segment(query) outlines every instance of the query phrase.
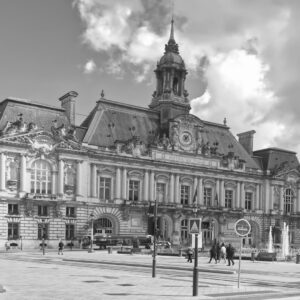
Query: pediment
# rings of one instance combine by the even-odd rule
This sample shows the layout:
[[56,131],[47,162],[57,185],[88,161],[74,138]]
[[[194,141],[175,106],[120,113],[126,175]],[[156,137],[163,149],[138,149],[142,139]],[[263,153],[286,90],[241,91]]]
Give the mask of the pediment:
[[294,183],[298,182],[300,177],[300,172],[296,169],[293,169],[289,170],[282,170],[282,172],[277,173],[276,178],[283,179],[287,182]]

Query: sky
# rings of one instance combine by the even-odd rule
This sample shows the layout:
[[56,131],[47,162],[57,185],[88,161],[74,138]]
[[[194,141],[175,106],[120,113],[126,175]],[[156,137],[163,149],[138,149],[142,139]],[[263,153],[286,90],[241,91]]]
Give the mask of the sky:
[[300,107],[299,103],[300,89],[300,36],[297,31],[300,26],[300,0],[109,0],[0,0],[0,98],[13,97],[32,100],[60,107],[58,98],[67,92],[73,90],[79,93],[76,105],[78,125],[93,108],[103,89],[107,99],[145,107],[150,104],[155,85],[154,71],[157,62],[163,54],[170,32],[170,23],[173,10],[176,41],[188,72],[186,83],[193,114],[204,120],[223,124],[225,117],[233,135],[255,129],[254,150],[270,147],[282,148],[300,153]]

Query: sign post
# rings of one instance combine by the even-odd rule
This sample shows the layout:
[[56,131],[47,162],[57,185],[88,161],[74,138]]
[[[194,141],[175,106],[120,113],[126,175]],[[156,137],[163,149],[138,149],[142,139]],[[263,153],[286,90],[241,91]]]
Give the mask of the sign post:
[[240,286],[240,277],[241,259],[242,242],[242,238],[246,236],[250,233],[251,229],[251,226],[249,222],[245,219],[239,219],[235,224],[235,230],[236,234],[240,237],[240,246],[239,259],[238,278],[238,289]]
[[201,219],[197,218],[193,218],[195,219],[190,219],[190,234],[195,234],[195,252],[194,250],[195,255],[193,273],[193,296],[197,296],[198,294],[198,251],[198,234],[200,233],[200,229]]

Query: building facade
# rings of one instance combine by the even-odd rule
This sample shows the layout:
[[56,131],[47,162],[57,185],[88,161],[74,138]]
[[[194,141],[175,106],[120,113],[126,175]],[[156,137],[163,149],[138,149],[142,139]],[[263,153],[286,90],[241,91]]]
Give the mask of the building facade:
[[172,20],[170,37],[163,55],[157,64],[155,71],[157,85],[148,109],[106,99],[103,93],[90,113],[80,126],[75,124],[76,92],[72,91],[60,97],[61,107],[54,107],[26,100],[9,98],[0,102],[0,241],[3,247],[7,240],[13,241],[24,248],[38,248],[43,237],[49,247],[56,247],[59,239],[74,241],[75,245],[92,230],[99,234],[126,234],[141,235],[153,233],[153,215],[150,208],[156,200],[158,204],[158,234],[161,239],[170,241],[175,245],[186,245],[190,243],[189,220],[200,216],[202,220],[202,241],[204,246],[209,246],[215,240],[237,244],[239,240],[234,231],[234,224],[240,217],[250,221],[252,232],[242,240],[245,247],[265,247],[271,226],[275,243],[280,243],[283,221],[289,225],[291,245],[300,247],[300,202],[299,163],[295,153],[284,149],[271,148],[253,151],[254,130],[238,134],[238,140],[234,137],[226,123],[218,124],[200,119],[189,113],[190,106],[185,85],[187,71],[175,40]]

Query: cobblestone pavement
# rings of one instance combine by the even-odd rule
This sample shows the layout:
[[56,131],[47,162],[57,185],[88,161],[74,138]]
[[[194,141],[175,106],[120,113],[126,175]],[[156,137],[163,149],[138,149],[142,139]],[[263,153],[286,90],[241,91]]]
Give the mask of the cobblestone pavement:
[[[179,257],[157,256],[156,278],[152,278],[152,257],[148,255],[109,254],[105,251],[96,251],[92,253],[85,251],[65,251],[63,255],[59,255],[55,252],[47,252],[44,257],[41,252],[32,252],[0,253],[1,264],[0,281],[0,299],[31,299],[118,299],[204,299],[300,299],[300,265],[293,262],[258,262],[242,261],[241,268],[241,276],[240,288],[237,287],[238,269],[238,260],[234,266],[228,267],[224,263],[214,264],[208,264],[208,258],[199,257],[199,276],[198,297],[192,297],[192,278],[193,264],[187,263],[185,258]],[[1,284],[6,291],[1,293]]]

